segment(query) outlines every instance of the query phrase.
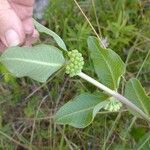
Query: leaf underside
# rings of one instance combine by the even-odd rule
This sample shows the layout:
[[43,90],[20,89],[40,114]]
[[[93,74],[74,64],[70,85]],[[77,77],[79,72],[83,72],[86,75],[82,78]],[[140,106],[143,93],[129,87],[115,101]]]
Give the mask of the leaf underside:
[[17,77],[23,77],[27,76],[35,80],[40,82],[44,82],[55,72],[59,69],[61,68],[65,61],[63,55],[61,51],[55,47],[47,45],[42,44],[32,47],[16,47],[8,48],[2,55],[0,59],[1,61],[12,74]]
[[105,49],[101,47],[99,42],[97,38],[95,37],[89,37],[88,40],[88,47],[91,59],[92,59],[95,71],[100,81],[105,85],[112,89],[117,90],[119,85],[120,79],[120,77],[124,74],[125,70],[125,65],[123,61],[121,60],[120,56],[113,51],[114,50],[109,49]]

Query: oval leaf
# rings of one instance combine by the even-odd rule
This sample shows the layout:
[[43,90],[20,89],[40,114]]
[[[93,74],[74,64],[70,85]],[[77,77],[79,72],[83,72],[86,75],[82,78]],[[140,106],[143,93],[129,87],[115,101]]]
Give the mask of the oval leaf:
[[125,70],[125,65],[123,61],[121,60],[120,56],[113,51],[114,50],[108,49],[104,49],[101,47],[99,42],[97,38],[95,37],[89,37],[88,40],[88,46],[90,54],[90,56],[93,62],[96,73],[100,81],[105,85],[112,89],[117,90],[119,85],[120,77],[124,74]]
[[35,27],[36,27],[39,32],[47,34],[53,37],[56,42],[61,49],[62,47],[62,49],[67,51],[66,45],[65,44],[63,40],[54,32],[44,26],[36,21],[36,20],[33,19]]
[[146,95],[146,93],[144,89],[139,81],[140,80],[138,80],[134,78],[133,78],[129,80],[126,85],[125,90],[125,97],[126,97],[133,103],[148,115],[150,116],[150,97]]
[[60,108],[60,110],[56,113],[55,118],[56,123],[61,124],[68,124],[75,127],[79,128],[83,128],[89,125],[93,120],[98,111],[105,105],[106,101],[103,100],[105,100],[109,97],[102,93],[98,96],[93,95],[91,94],[85,93],[78,96],[72,100],[70,101]]
[[63,55],[61,51],[55,47],[47,45],[42,44],[32,47],[16,47],[8,48],[2,55],[0,59],[1,61],[6,67],[14,76],[21,77],[27,76],[35,80],[40,82],[44,82],[55,72],[59,69],[61,68],[65,61]]

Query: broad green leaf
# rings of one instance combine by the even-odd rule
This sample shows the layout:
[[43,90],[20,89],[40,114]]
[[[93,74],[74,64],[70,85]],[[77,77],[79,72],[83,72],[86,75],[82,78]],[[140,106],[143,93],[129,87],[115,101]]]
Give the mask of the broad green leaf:
[[39,32],[47,34],[53,37],[56,42],[59,46],[61,49],[62,47],[62,49],[67,51],[66,45],[65,44],[63,40],[54,32],[44,26],[36,21],[36,20],[33,19],[35,27],[36,27]]
[[146,93],[144,89],[139,81],[140,80],[138,80],[134,78],[133,78],[129,80],[126,85],[125,90],[125,97],[127,98],[138,107],[148,115],[150,116],[150,97],[146,95]]
[[63,55],[61,51],[55,47],[47,45],[42,44],[32,47],[16,47],[8,48],[2,55],[0,59],[0,60],[13,75],[17,77],[22,77],[27,76],[35,80],[40,82],[44,82],[55,72],[59,69],[61,68],[65,61]]
[[61,124],[66,124],[79,128],[83,128],[89,125],[93,120],[98,111],[105,105],[106,101],[103,100],[105,100],[109,97],[102,93],[98,96],[93,95],[91,94],[85,93],[78,96],[64,105],[60,109],[56,114],[55,119],[56,123]]
[[104,49],[101,47],[99,42],[97,38],[95,37],[89,37],[88,40],[88,47],[91,59],[92,59],[96,73],[100,81],[105,85],[112,89],[117,90],[119,85],[120,77],[124,74],[125,70],[125,65],[121,59],[118,54],[116,54],[113,50],[109,49]]

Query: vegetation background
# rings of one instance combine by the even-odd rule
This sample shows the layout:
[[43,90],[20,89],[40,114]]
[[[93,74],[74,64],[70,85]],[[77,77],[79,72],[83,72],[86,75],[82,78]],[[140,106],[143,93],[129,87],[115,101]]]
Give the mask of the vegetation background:
[[[39,150],[77,150],[81,149],[86,150],[150,150],[150,126],[144,121],[133,116],[124,108],[115,113],[106,112],[100,112],[91,125],[84,129],[78,129],[68,126],[61,126],[54,123],[53,116],[58,109],[66,102],[79,93],[87,91],[91,92],[95,90],[94,87],[89,84],[83,84],[83,81],[77,78],[70,78],[62,72],[52,77],[44,84],[40,84],[28,78],[19,79],[13,78],[1,64],[0,67],[0,150],[24,150],[28,149]],[[84,12],[97,32],[103,39],[104,43],[109,45],[109,47],[119,54],[124,61],[127,67],[127,70],[124,81],[134,77],[139,79],[149,95],[150,95],[150,2],[147,0],[78,0],[78,2]],[[87,37],[95,34],[73,0],[52,0],[45,11],[44,22],[46,22],[46,26],[62,37],[70,50],[77,49],[83,54],[86,62],[83,70],[96,78],[92,64],[87,52]],[[52,43],[52,39],[43,34],[39,42]]]

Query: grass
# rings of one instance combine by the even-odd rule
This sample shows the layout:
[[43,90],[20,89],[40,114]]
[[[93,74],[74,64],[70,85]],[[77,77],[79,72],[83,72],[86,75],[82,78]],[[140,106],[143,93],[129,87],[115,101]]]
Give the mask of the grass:
[[[124,107],[120,112],[114,113],[104,112],[100,112],[93,123],[88,127],[84,129],[76,129],[69,126],[59,126],[54,123],[53,116],[60,106],[61,106],[77,94],[87,91],[93,92],[95,90],[90,84],[86,84],[77,78],[70,78],[61,71],[55,76],[49,79],[46,83],[42,85],[27,78],[21,79],[17,79],[13,77],[7,72],[3,66],[0,66],[1,75],[0,82],[0,149],[5,150],[21,150],[25,149],[48,150],[76,150],[80,149],[87,150],[99,149],[106,150],[114,150],[119,149],[123,150],[133,149],[144,150],[149,149],[148,142],[150,142],[148,133],[150,128],[147,123],[140,119],[133,117]],[[75,1],[65,0],[55,0],[47,7],[45,14],[45,19],[49,28],[50,28],[62,37],[70,50],[77,49],[82,53],[86,61],[84,68],[84,71],[93,76],[95,76],[92,64],[87,52],[87,45],[86,40],[89,35],[97,35],[103,39],[107,37],[109,45],[109,47],[116,51],[122,58],[126,64],[127,68],[125,79],[122,80],[122,88],[124,88],[124,84],[129,78],[134,77],[138,78],[142,83],[148,93],[150,94],[150,31],[149,27],[150,21],[150,8],[147,1],[133,0],[81,0],[77,2],[82,9],[82,13]],[[47,43],[53,41],[48,37],[42,34],[41,41]]]

